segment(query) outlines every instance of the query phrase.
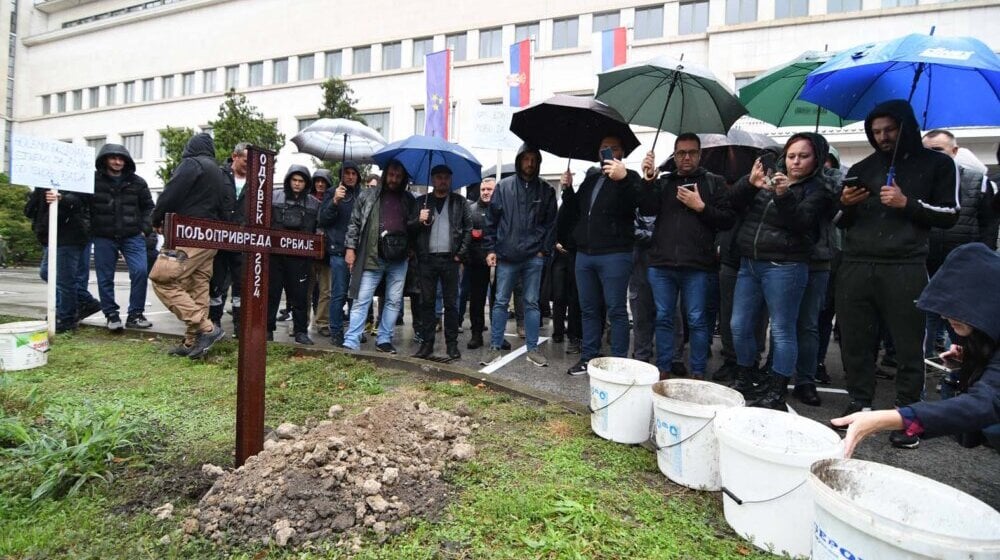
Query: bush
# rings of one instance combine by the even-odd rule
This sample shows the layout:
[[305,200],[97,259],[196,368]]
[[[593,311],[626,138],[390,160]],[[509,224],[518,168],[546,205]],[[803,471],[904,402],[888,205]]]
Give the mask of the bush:
[[38,262],[41,258],[41,248],[31,228],[31,221],[23,215],[23,210],[30,191],[27,187],[4,184],[0,184],[0,234],[6,239],[8,252],[7,260],[9,264],[25,262]]

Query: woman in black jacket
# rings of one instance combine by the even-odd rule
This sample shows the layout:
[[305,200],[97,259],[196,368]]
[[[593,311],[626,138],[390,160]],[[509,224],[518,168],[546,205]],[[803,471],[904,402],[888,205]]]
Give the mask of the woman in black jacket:
[[[819,134],[798,133],[788,140],[772,174],[758,159],[749,175],[739,180],[732,193],[732,206],[742,217],[742,223],[736,234],[736,242],[741,259],[735,292],[731,325],[738,366],[736,387],[747,399],[748,405],[784,410],[788,381],[794,372],[797,356],[796,325],[799,308],[808,278],[808,264],[818,237],[820,220],[827,215],[832,202],[831,189],[826,188],[823,164],[829,150],[827,141]],[[757,343],[754,334],[754,326],[763,304],[767,306],[770,317],[773,353],[771,372],[756,372]]]

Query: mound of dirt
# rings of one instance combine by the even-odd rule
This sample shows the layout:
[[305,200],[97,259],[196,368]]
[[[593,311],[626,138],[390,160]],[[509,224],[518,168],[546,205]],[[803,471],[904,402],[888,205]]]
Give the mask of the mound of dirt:
[[[237,543],[258,542],[290,546],[337,536],[344,543],[357,542],[360,535],[371,531],[380,541],[403,530],[407,519],[416,516],[432,518],[445,506],[451,488],[440,476],[453,463],[470,459],[476,451],[466,439],[477,426],[467,414],[467,408],[459,406],[459,416],[404,397],[398,397],[349,418],[323,421],[302,426],[283,424],[274,431],[275,438],[265,442],[264,450],[234,471],[222,474],[183,525],[185,533],[199,532],[219,542]],[[333,406],[329,415],[339,417],[339,407]]]

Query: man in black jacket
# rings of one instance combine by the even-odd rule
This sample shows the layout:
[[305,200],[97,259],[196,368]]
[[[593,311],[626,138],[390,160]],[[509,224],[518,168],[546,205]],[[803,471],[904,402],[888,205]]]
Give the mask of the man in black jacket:
[[345,239],[353,208],[360,191],[360,172],[356,163],[348,160],[342,164],[341,180],[336,189],[328,188],[320,208],[318,224],[323,230],[326,243],[326,254],[329,260],[331,282],[328,320],[331,342],[335,346],[342,346],[344,337],[344,324],[343,308],[347,300],[351,274],[350,270],[345,260]]
[[626,357],[629,345],[629,330],[627,304],[627,288],[632,265],[632,253],[634,245],[633,222],[639,183],[638,173],[627,169],[622,162],[624,155],[621,139],[610,135],[600,141],[599,154],[611,150],[614,157],[600,161],[600,168],[589,172],[574,195],[571,188],[572,177],[568,170],[562,175],[561,184],[569,187],[564,193],[564,205],[568,205],[567,210],[575,213],[572,236],[576,246],[576,253],[574,270],[582,320],[582,351],[580,360],[566,372],[571,375],[586,374],[588,361],[599,356],[606,309],[611,331],[611,354],[616,357]]
[[461,357],[457,344],[458,328],[458,280],[460,263],[467,257],[471,236],[471,214],[466,199],[458,193],[451,192],[452,172],[447,165],[437,165],[431,170],[432,192],[417,198],[416,203],[411,209],[408,226],[415,239],[418,262],[418,275],[421,292],[422,337],[423,341],[415,357],[427,359],[433,354],[435,331],[435,307],[437,288],[439,281],[442,288],[444,310],[444,331],[448,358],[457,359]]
[[496,183],[494,178],[488,176],[480,183],[478,200],[468,202],[471,221],[470,242],[463,273],[467,279],[469,294],[469,311],[471,334],[467,349],[477,349],[483,347],[483,333],[485,329],[484,309],[490,281],[490,268],[486,263],[486,253],[483,246],[488,209]]
[[[100,300],[109,331],[120,332],[124,327],[143,329],[149,328],[153,325],[144,317],[148,275],[144,234],[151,231],[150,216],[154,206],[149,189],[144,179],[135,174],[136,165],[126,148],[118,144],[105,144],[100,150],[95,161],[94,194],[90,197],[91,231],[93,238],[93,253]],[[130,280],[130,294],[127,318],[123,327],[114,293],[114,276],[119,255],[123,256],[128,267]]]
[[[836,282],[836,303],[843,358],[851,400],[843,416],[872,407],[875,382],[875,364],[873,352],[878,342],[879,318],[885,322],[895,342],[898,365],[896,380],[896,406],[906,406],[920,400],[924,387],[923,349],[924,317],[914,304],[927,282],[926,263],[931,227],[949,228],[956,223],[958,178],[954,162],[946,155],[924,148],[921,142],[920,130],[909,103],[903,100],[892,100],[876,106],[865,120],[865,132],[875,152],[849,169],[840,198],[841,213],[836,225],[845,231],[843,258]],[[920,439],[895,431],[890,438],[894,446],[914,448]]]
[[[220,325],[228,292],[232,289],[233,338],[237,337],[240,326],[243,253],[219,250],[213,260],[213,273],[210,284],[210,305],[209,316],[214,324]],[[229,159],[222,169],[229,181],[227,192],[234,201],[229,221],[240,225],[245,224],[247,168],[247,142],[241,142],[235,146]]]
[[[149,276],[154,291],[167,308],[186,325],[185,339],[181,345],[169,352],[173,355],[186,356],[195,359],[203,357],[214,343],[225,335],[221,326],[214,325],[209,317],[209,287],[216,250],[190,247],[176,247],[175,250],[162,250]],[[225,221],[231,217],[233,200],[229,195],[227,178],[215,160],[214,142],[208,133],[199,133],[191,138],[183,151],[181,161],[158,199],[152,215],[152,226],[161,231],[166,213],[174,213],[184,216]]]
[[673,156],[678,170],[656,179],[654,155],[651,151],[643,161],[643,180],[639,206],[640,215],[656,217],[649,255],[648,277],[656,307],[655,334],[657,353],[657,364],[662,379],[669,375],[674,351],[674,320],[678,298],[682,294],[690,332],[690,356],[692,377],[704,378],[711,338],[705,315],[708,275],[718,273],[715,239],[717,233],[732,227],[735,222],[735,213],[730,206],[724,178],[709,172],[700,166],[700,138],[694,133],[682,133],[675,141]]

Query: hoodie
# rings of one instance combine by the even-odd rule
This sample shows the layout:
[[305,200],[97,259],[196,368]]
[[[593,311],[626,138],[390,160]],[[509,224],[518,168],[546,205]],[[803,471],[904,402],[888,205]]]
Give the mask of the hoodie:
[[[958,176],[955,164],[949,156],[923,147],[919,126],[909,104],[903,100],[891,100],[876,106],[865,120],[865,129],[869,142],[877,151],[850,168],[846,177],[856,177],[860,183],[871,191],[871,196],[852,206],[839,205],[842,213],[836,225],[846,231],[844,243],[844,261],[860,262],[903,263],[924,264],[927,258],[929,233],[932,227],[950,228],[958,220]],[[885,184],[892,158],[892,152],[882,152],[875,141],[872,131],[872,122],[877,118],[887,116],[895,119],[899,125],[898,149],[895,158],[895,181],[908,200],[905,208],[897,209],[883,205],[879,198],[879,189]]]
[[188,142],[183,152],[181,161],[166,185],[156,204],[152,214],[152,226],[162,228],[164,217],[168,213],[176,213],[183,216],[224,221],[231,219],[234,202],[229,180],[216,162],[213,138],[208,133],[200,133],[193,136]]
[[[95,161],[94,194],[90,197],[91,233],[94,237],[113,238],[119,239],[145,234],[152,230],[150,220],[154,204],[147,183],[140,177],[135,174],[135,163],[125,147],[118,144],[105,144],[99,151]],[[120,176],[113,176],[107,173],[106,160],[111,155],[122,156],[126,162]]]
[[317,170],[313,179],[326,177],[331,182],[326,191],[319,212],[318,223],[325,236],[327,254],[343,257],[345,250],[345,241],[352,211],[360,189],[360,173],[356,164],[351,161],[345,161],[341,169],[353,169],[359,173],[358,183],[352,187],[345,185],[347,191],[345,197],[335,205],[333,201],[338,185],[335,186],[327,170]]
[[[1000,341],[1000,297],[992,287],[1000,276],[1000,256],[982,243],[969,243],[953,250],[925,288],[916,305],[921,311],[930,312],[965,323],[989,337],[995,344]],[[967,392],[953,398],[934,402],[919,402],[908,406],[924,428],[923,437],[975,432],[1000,422],[1000,350],[996,350],[990,358],[981,376],[970,383]],[[977,432],[971,437],[963,437],[961,443],[975,445],[982,439]]]
[[516,174],[502,179],[498,184],[491,200],[487,217],[486,240],[484,246],[487,253],[496,253],[499,259],[514,263],[524,262],[540,253],[550,255],[555,247],[557,208],[555,190],[537,175],[526,177],[521,173],[521,161],[528,152],[537,154],[539,167],[541,163],[541,155],[537,148],[523,144],[518,151],[515,161]]
[[[312,233],[316,231],[317,219],[320,203],[315,197],[311,196],[312,186],[312,178],[307,168],[298,164],[290,166],[284,178],[282,189],[274,192],[272,196],[272,219],[271,226],[275,228]],[[301,192],[295,193],[291,186],[291,180],[294,175],[298,175],[304,179],[306,186]]]

